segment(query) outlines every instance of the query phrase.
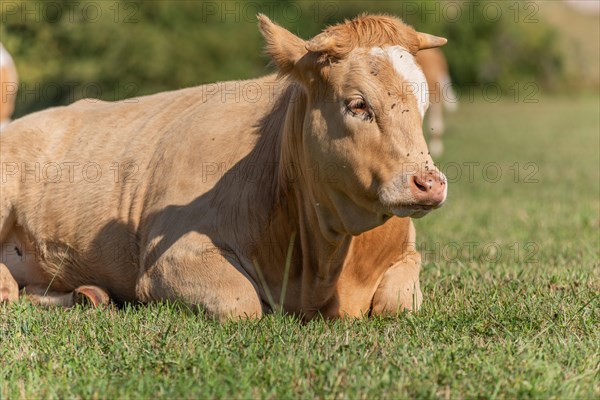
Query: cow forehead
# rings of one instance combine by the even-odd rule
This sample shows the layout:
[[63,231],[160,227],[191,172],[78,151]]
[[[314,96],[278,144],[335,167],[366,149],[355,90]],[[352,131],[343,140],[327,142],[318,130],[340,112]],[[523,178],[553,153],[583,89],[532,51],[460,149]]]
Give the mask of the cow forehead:
[[421,117],[423,117],[429,105],[428,90],[427,82],[423,72],[413,56],[408,50],[400,46],[389,46],[385,47],[375,47],[371,49],[370,53],[375,56],[388,58],[396,72],[404,82],[404,88],[416,97]]

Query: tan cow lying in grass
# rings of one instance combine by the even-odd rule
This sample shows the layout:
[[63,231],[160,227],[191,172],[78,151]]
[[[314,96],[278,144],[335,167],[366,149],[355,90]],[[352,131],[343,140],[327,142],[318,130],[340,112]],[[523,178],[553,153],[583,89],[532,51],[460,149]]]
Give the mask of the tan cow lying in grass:
[[417,53],[416,60],[421,67],[428,83],[429,91],[430,106],[426,115],[426,125],[430,132],[429,148],[433,156],[440,156],[443,152],[443,147],[442,136],[445,130],[444,121],[444,109],[451,112],[457,110],[457,97],[453,90],[448,68],[447,60],[441,50],[437,48],[432,48]]
[[88,297],[95,304],[106,301],[105,292],[114,302],[176,300],[195,305],[219,319],[240,316],[258,317],[276,307],[309,318],[391,313],[404,309],[414,310],[422,303],[419,282],[420,258],[414,247],[415,233],[410,217],[420,217],[443,205],[447,190],[445,177],[434,166],[423,137],[422,120],[428,104],[425,79],[413,57],[419,49],[442,45],[446,40],[419,33],[393,17],[365,15],[328,29],[307,42],[260,15],[260,28],[281,77],[271,75],[255,80],[208,85],[113,103],[83,100],[74,104],[37,113],[13,122],[1,137],[2,173],[0,236],[2,244],[2,287],[14,300],[17,283],[36,302],[66,304]]
[[10,123],[12,115],[14,111],[15,104],[18,85],[18,76],[16,67],[11,56],[0,42],[0,132]]

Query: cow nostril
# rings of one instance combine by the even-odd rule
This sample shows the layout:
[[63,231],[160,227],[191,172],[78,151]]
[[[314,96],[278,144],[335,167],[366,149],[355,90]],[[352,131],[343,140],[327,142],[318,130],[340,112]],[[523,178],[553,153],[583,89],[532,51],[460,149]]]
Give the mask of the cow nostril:
[[421,191],[423,192],[427,192],[427,187],[421,183],[417,177],[415,176],[413,176],[413,182],[416,187]]

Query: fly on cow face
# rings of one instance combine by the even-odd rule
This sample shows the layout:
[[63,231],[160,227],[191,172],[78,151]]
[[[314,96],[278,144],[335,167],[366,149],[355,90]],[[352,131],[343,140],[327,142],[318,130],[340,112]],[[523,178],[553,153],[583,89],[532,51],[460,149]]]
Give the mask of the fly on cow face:
[[371,50],[371,54],[380,57],[385,57],[391,62],[402,83],[403,93],[408,92],[417,99],[418,108],[422,119],[429,105],[428,90],[427,82],[421,69],[410,52],[401,46],[389,46],[387,47],[376,47]]

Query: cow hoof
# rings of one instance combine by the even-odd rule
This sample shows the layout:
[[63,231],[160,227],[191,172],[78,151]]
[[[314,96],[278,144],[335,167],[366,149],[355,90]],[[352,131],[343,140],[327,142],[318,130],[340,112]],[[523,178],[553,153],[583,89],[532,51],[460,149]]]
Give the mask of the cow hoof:
[[4,264],[0,263],[0,303],[7,302],[13,302],[18,300],[19,294],[19,288],[17,283],[10,273],[8,269]]
[[108,294],[102,289],[96,286],[80,286],[73,292],[75,304],[88,305],[95,307],[106,305],[110,303],[110,298]]

